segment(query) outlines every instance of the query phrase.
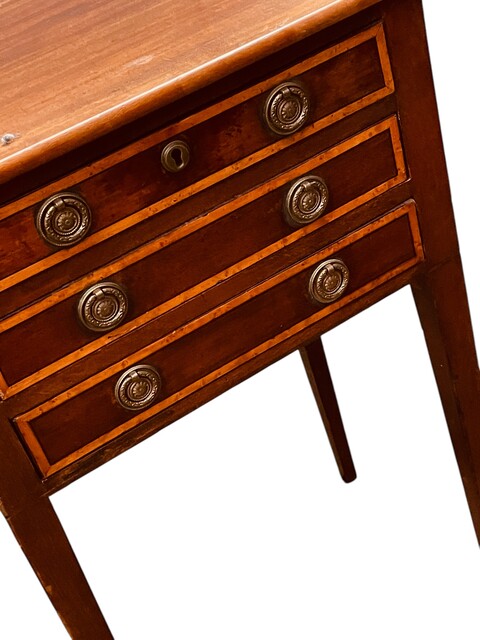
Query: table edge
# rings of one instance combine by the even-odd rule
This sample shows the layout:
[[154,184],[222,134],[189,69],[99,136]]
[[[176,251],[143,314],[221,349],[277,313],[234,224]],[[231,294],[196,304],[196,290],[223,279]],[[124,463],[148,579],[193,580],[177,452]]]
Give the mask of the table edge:
[[380,2],[382,0],[339,0],[327,7],[321,8],[261,38],[249,42],[209,61],[208,64],[198,66],[169,82],[163,83],[146,92],[139,94],[71,127],[16,151],[12,143],[12,153],[0,159],[0,184],[4,183],[82,146],[162,107],[172,102],[185,97],[273,53],[277,50],[293,44]]

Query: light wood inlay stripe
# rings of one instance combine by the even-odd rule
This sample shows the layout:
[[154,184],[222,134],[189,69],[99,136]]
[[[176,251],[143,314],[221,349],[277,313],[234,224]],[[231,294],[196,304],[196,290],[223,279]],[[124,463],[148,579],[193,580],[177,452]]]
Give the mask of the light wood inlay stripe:
[[[290,278],[322,259],[348,246],[405,215],[409,215],[410,222],[412,228],[418,227],[413,202],[407,204],[372,222],[366,227],[362,227],[349,234],[310,256],[237,296],[227,301],[219,306],[134,353],[95,375],[83,381],[59,395],[23,415],[31,420],[76,396],[138,361],[149,356],[153,353],[235,308]],[[334,305],[330,305],[324,310],[331,310]],[[420,237],[418,232],[419,245],[421,249]],[[340,301],[346,300],[346,295]]]
[[[274,244],[267,247],[193,287],[183,292],[164,303],[152,309],[106,335],[95,340],[9,387],[6,385],[3,391],[4,397],[10,397],[33,385],[65,367],[122,337],[140,324],[145,324],[156,317],[191,299],[201,291],[211,287],[289,245],[353,209],[385,192],[406,179],[406,170],[400,140],[398,125],[395,118],[390,118],[377,126],[375,135],[389,128],[392,139],[392,146],[394,150],[397,170],[396,176],[343,206],[320,218],[316,223],[300,229]],[[289,179],[293,179],[309,170],[304,164],[300,169],[295,170]],[[91,279],[88,284],[84,283],[79,291],[111,274],[109,273]],[[0,330],[6,330],[1,322]],[[369,136],[369,130],[363,134]],[[240,197],[236,202],[239,206]]]
[[40,201],[54,192],[70,188],[74,184],[99,173],[122,161],[171,137],[229,108],[265,91],[271,84],[302,73],[373,38],[376,39],[382,69],[386,86],[358,100],[314,123],[295,135],[279,141],[233,164],[182,190],[111,225],[88,237],[79,245],[57,252],[22,269],[0,281],[0,291],[4,291],[35,275],[40,270],[46,270],[65,261],[121,232],[166,209],[172,205],[221,181],[232,171],[240,171],[263,160],[269,156],[317,132],[339,120],[385,97],[394,91],[393,80],[382,25],[375,25],[369,29],[297,65],[291,69],[224,101],[220,104],[193,115],[177,124],[169,127],[123,149],[71,175],[3,208],[0,212],[0,220],[36,202]]
[[[350,294],[343,297],[338,301],[258,346],[169,397],[164,401],[155,405],[123,424],[54,464],[50,465],[39,443],[31,429],[28,420],[33,420],[32,413],[25,414],[17,419],[17,423],[33,451],[40,454],[36,459],[43,473],[47,476],[51,475],[105,444],[125,433],[169,407],[256,357],[305,329],[330,313],[334,312],[378,286],[418,264],[423,258],[423,251],[413,203],[408,205],[392,213],[397,214],[388,218],[388,223],[404,214],[408,214],[414,239],[414,246],[420,251],[417,255]],[[325,257],[332,253],[328,252]]]
[[[255,288],[225,303],[216,309],[195,320],[126,358],[93,377],[80,383],[67,391],[18,417],[16,421],[31,450],[35,452],[36,458],[44,473],[50,475],[111,440],[164,410],[170,406],[259,355],[306,328],[328,314],[332,313],[361,296],[368,291],[413,266],[423,259],[422,246],[414,204],[409,202],[386,216],[355,232],[274,277]],[[408,214],[416,256],[392,270],[319,311],[306,319],[258,346],[227,364],[141,413],[52,466],[48,462],[29,423],[33,420],[130,366],[242,304],[347,246],[404,215]]]
[[385,33],[382,25],[377,25],[378,29],[375,34],[383,75],[385,81],[385,85],[389,92],[393,92],[395,88],[392,70],[389,57]]
[[206,178],[172,194],[150,205],[87,237],[81,243],[66,250],[57,252],[10,275],[0,281],[0,292],[8,289],[33,276],[40,270],[46,270],[65,261],[127,229],[212,186],[234,173],[241,171],[298,142],[320,131],[339,119],[343,118],[387,95],[382,89],[367,98],[352,104],[359,107],[354,109],[346,108],[308,126],[300,132],[284,140],[279,141],[216,172],[211,174]]
[[1,371],[0,372],[0,400],[1,400],[5,399],[9,390],[9,386],[6,381]]
[[[263,196],[307,172],[319,164],[323,164],[333,159],[386,130],[390,130],[398,166],[403,165],[397,177],[404,176],[404,162],[397,154],[402,156],[398,126],[395,116],[393,116],[328,150],[311,158],[304,163],[282,174],[280,180],[273,180],[256,188],[213,210],[206,216],[199,216],[168,232],[107,265],[96,270],[47,297],[12,315],[0,322],[0,333],[7,330],[43,311],[82,291],[89,286],[139,261],[165,247],[178,241],[216,221],[237,209]],[[317,228],[327,220],[327,215],[318,222],[316,228],[313,224],[293,235],[297,239]],[[145,220],[153,206],[139,212],[139,217]],[[155,206],[156,212],[162,210],[159,205]]]
[[[373,102],[394,91],[392,76],[383,28],[382,24],[377,24],[364,31],[321,52],[276,75],[249,88],[146,137],[79,170],[0,209],[0,220],[5,218],[47,197],[56,191],[62,191],[113,166],[174,136],[266,91],[271,86],[303,73],[315,67],[372,39],[376,39],[382,69],[385,81],[385,87],[371,95],[375,96]],[[363,100],[371,100],[370,95],[347,106],[348,112],[341,110],[328,116],[328,125],[367,105]],[[269,147],[269,152],[265,155],[270,155],[273,149],[278,150],[290,145],[303,137],[298,135],[281,141]],[[355,105],[354,109],[350,112],[351,105]]]

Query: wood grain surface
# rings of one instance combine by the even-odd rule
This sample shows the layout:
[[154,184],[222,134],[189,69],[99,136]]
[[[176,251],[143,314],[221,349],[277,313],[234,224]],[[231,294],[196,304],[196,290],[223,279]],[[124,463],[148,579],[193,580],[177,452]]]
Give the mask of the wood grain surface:
[[[314,153],[326,152],[340,140],[349,139],[373,123],[381,122],[395,110],[394,96],[385,99],[329,127],[297,140],[293,148],[288,145],[272,155],[240,170],[233,171],[226,177],[210,186],[196,185],[188,197],[186,189],[140,210],[130,218],[123,228],[114,233],[112,227],[104,229],[101,233],[105,235],[100,243],[90,237],[68,250],[54,251],[46,258],[0,281],[0,317],[4,317],[73,281],[108,263],[116,260],[145,244],[165,235],[203,213],[225,205],[231,197],[244,198],[243,194],[268,181],[285,170],[286,162],[302,157],[307,157]],[[396,135],[394,139],[394,147],[400,173],[405,173],[405,167],[402,161],[400,136]],[[118,224],[118,228],[128,220],[123,219]],[[236,206],[242,206],[245,202],[238,202]],[[34,221],[30,218],[29,222],[33,227]]]
[[[0,234],[3,240],[0,250],[0,292],[6,291],[18,283],[79,254],[84,256],[86,251],[171,206],[216,184],[232,174],[250,169],[255,164],[269,159],[272,154],[315,134],[321,145],[324,137],[319,135],[325,128],[393,93],[393,84],[382,26],[378,24],[297,64],[289,69],[167,127],[67,176],[0,209]],[[88,202],[92,212],[92,227],[87,238],[77,245],[61,251],[53,250],[39,237],[33,220],[41,202],[59,191],[72,191],[79,194]],[[271,89],[293,76],[304,82],[312,99],[308,125],[294,135],[283,137],[273,136],[263,123],[261,115],[264,101]],[[168,140],[179,136],[186,140],[191,148],[190,162],[186,170],[173,174],[162,170],[160,159],[161,148]],[[17,299],[11,291],[0,300],[0,317],[27,302]],[[213,190],[216,205],[232,195],[226,184],[225,189]],[[121,254],[128,250],[130,241],[127,235],[121,241]],[[42,293],[37,283],[22,290]],[[213,205],[207,200],[201,206],[204,211]],[[339,139],[345,137],[344,131],[339,131]],[[93,262],[88,256],[88,271]],[[48,273],[49,283],[55,284]],[[75,275],[69,271],[69,279]]]
[[[0,304],[4,304],[0,350],[8,359],[0,387],[13,383],[0,407],[0,507],[72,638],[91,640],[112,637],[47,496],[297,348],[302,348],[344,479],[356,476],[325,358],[318,336],[408,283],[412,285],[472,515],[480,539],[480,439],[478,429],[479,376],[452,210],[419,0],[193,0],[189,3],[172,0],[0,0],[0,80],[0,185],[1,219]],[[60,184],[76,189],[99,207],[90,237],[66,253],[51,251],[37,239],[34,220],[39,202]],[[70,313],[79,293],[96,279],[116,275],[140,293],[125,326],[96,340],[80,333]],[[293,138],[277,140],[260,122],[264,95],[283,73],[312,83],[315,98],[310,121]],[[331,186],[331,210],[311,227],[291,230],[277,213],[285,186],[303,173],[319,170]],[[133,414],[115,402],[115,383],[126,368],[141,362],[157,367],[162,378],[162,395],[146,410]],[[332,255],[346,261],[351,277],[345,296],[328,305],[314,304],[308,294],[308,281],[319,262]],[[192,137],[195,149],[208,149],[208,159],[195,155],[189,174],[155,184],[157,147],[178,134]],[[144,271],[169,278],[160,294],[151,290],[161,281],[143,283]],[[121,183],[127,188],[112,204],[111,194]],[[321,103],[322,85],[330,102]]]
[[0,44],[2,129],[0,137],[12,133],[15,137],[11,143],[0,145],[0,180],[5,181],[13,176],[48,160],[178,98],[188,94],[274,51],[374,4],[379,0],[304,0],[294,3],[289,0],[264,0],[259,18],[259,3],[253,0],[199,0],[187,3],[176,0],[142,0],[137,2],[56,0],[35,3],[30,0],[6,0],[0,4],[1,39]]
[[[87,278],[72,284],[0,323],[1,371],[12,387],[0,389],[7,397],[96,349],[117,339],[161,314],[227,279],[236,273],[321,227],[371,198],[399,183],[406,178],[396,118],[389,118],[336,147],[316,156],[296,168],[293,174],[287,172],[243,197],[239,196],[227,205],[197,219],[111,264],[108,271],[94,272]],[[81,330],[74,311],[79,294],[89,285],[109,277],[125,287],[134,308],[128,323],[102,338]],[[313,173],[321,175],[329,187],[329,212],[313,224],[294,232],[285,222],[282,211],[285,186],[292,178]],[[19,385],[14,383],[45,367],[37,375]],[[22,352],[18,352],[19,341],[25,346]],[[47,367],[59,358],[63,360]],[[369,172],[362,171],[366,164]]]
[[[225,377],[228,385],[228,374],[246,362],[282,344],[287,339],[314,325],[326,316],[344,307],[376,287],[420,262],[423,257],[414,204],[409,203],[322,250],[311,255],[270,279],[156,341],[139,351],[21,416],[17,417],[16,422],[43,472],[48,476],[160,412],[172,409],[177,402],[217,379]],[[145,361],[152,363],[162,371],[164,399],[125,422],[131,414],[117,406],[111,393],[116,377],[132,364]],[[349,292],[339,300],[319,308],[312,304],[306,293],[310,272],[315,265],[332,254],[345,259],[351,270]],[[81,415],[89,415],[89,421],[80,420]],[[196,358],[189,357],[195,351]]]
[[416,0],[405,0],[400,3],[390,0],[386,5],[385,24],[392,63],[395,72],[404,146],[410,169],[414,196],[417,203],[426,259],[423,270],[413,283],[412,287],[455,452],[478,540],[480,541],[480,432],[479,428],[480,378],[474,338],[464,281],[446,164],[443,149],[430,65],[426,55],[416,59],[414,74],[405,62],[413,47],[426,50],[427,44],[424,28],[421,3]]

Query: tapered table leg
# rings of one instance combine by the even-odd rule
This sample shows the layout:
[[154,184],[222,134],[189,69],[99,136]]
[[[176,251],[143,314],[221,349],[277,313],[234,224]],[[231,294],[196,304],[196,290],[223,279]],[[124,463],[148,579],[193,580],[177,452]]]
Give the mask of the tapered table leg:
[[71,637],[75,640],[114,640],[112,636],[64,531],[48,498],[44,498],[7,520],[15,536]]
[[346,482],[352,482],[356,477],[356,473],[347,439],[327,361],[321,339],[317,340],[301,348],[300,352],[321,416],[338,466],[342,479]]
[[[65,532],[52,506],[49,498],[45,495],[42,483],[10,425],[3,415],[3,408],[0,404],[0,510],[6,518],[15,536],[62,621],[73,640],[114,640],[72,549]],[[43,637],[40,631],[38,637]]]
[[443,264],[425,274],[412,285],[415,300],[425,337],[451,437],[478,539],[480,540],[480,382],[470,317],[460,261],[456,259]]

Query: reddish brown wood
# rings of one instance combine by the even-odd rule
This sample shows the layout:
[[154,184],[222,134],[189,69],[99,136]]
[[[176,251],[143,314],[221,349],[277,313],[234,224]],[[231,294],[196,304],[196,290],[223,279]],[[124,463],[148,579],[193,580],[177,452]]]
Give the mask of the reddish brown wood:
[[[231,173],[218,183],[203,189],[178,202],[178,193],[172,206],[165,205],[169,212],[165,215],[139,215],[140,221],[122,232],[106,235],[99,245],[86,246],[83,242],[79,252],[62,252],[61,260],[52,266],[37,265],[27,279],[18,280],[20,284],[11,286],[0,292],[0,316],[6,315],[25,305],[29,304],[74,279],[84,276],[90,272],[93,264],[100,266],[122,256],[127,252],[171,230],[225,202],[234,195],[243,193],[276,176],[288,162],[296,162],[297,158],[321,152],[350,137],[372,124],[380,121],[396,111],[395,100],[391,97],[365,109],[295,144],[293,148],[277,154],[241,171]],[[30,208],[26,214],[20,213],[12,216],[12,220],[5,220],[2,229],[3,237],[28,238],[28,246],[39,247],[39,240],[33,225],[34,209]],[[29,251],[16,256],[21,261],[16,264],[9,252],[3,258],[5,269],[35,264]],[[108,189],[106,189],[102,215],[119,217],[126,212],[122,201],[121,206],[113,207],[108,203]],[[53,252],[42,245],[42,257],[51,256]],[[162,179],[156,179],[155,185],[162,184]],[[7,230],[7,223],[13,229]],[[156,209],[161,210],[157,204]]]
[[[294,232],[283,219],[283,200],[291,180],[277,177],[267,188],[286,182],[263,197],[262,189],[252,202],[193,233],[159,251],[155,251],[160,243],[156,241],[150,245],[155,253],[124,268],[125,258],[118,260],[118,271],[102,278],[100,274],[94,278],[96,282],[112,280],[124,287],[128,293],[131,311],[129,320],[133,320],[191,287],[206,288],[203,282]],[[1,370],[8,384],[13,384],[71,352],[92,342],[98,335],[83,329],[76,316],[76,304],[87,284],[75,283],[76,293],[56,304],[58,296],[50,296],[52,306],[41,313],[21,321],[31,310],[19,311],[17,325],[0,333]],[[329,188],[329,211],[334,212],[396,176],[398,172],[393,151],[390,131],[386,130],[324,164],[316,164],[308,170],[299,169],[302,175],[313,173],[322,176]],[[368,173],[358,172],[358,166],[363,162],[369,162]],[[25,347],[19,352],[17,346],[21,342]],[[287,166],[292,162],[281,158]]]
[[[278,56],[278,50],[256,60],[201,88],[193,93],[185,95],[148,113],[122,125],[114,130],[102,133],[89,142],[80,145],[58,157],[51,160],[45,158],[40,166],[22,173],[2,184],[0,188],[0,203],[13,205],[17,199],[25,200],[25,194],[36,192],[50,183],[57,182],[60,177],[82,169],[91,164],[123,149],[127,146],[158,131],[159,127],[175,124],[184,118],[204,109],[205,105],[218,103],[237,93],[239,88],[257,83],[271,77],[273,73],[282,73],[293,63],[303,60],[336,43],[344,40],[357,32],[382,21],[379,3],[363,11],[300,39],[282,49],[282,56]],[[345,119],[341,119],[337,124],[343,125]]]
[[413,265],[372,289],[363,296],[353,301],[346,306],[331,313],[312,326],[308,326],[297,334],[287,337],[284,342],[248,361],[226,375],[213,381],[177,402],[173,411],[169,410],[165,411],[160,423],[156,415],[124,434],[120,434],[114,440],[106,442],[101,448],[86,455],[68,466],[45,479],[45,486],[49,493],[53,493],[79,478],[95,468],[139,443],[168,425],[256,373],[304,345],[348,319],[403,287],[409,285],[417,271],[419,265]]
[[239,271],[227,279],[191,298],[177,307],[165,310],[160,317],[156,316],[147,323],[143,323],[129,332],[128,339],[111,340],[107,338],[105,344],[85,358],[76,358],[62,369],[40,380],[32,386],[9,397],[8,401],[12,415],[17,415],[24,412],[33,405],[42,403],[50,397],[68,389],[71,381],[87,379],[135,351],[143,348],[155,339],[196,318],[211,311],[231,298],[240,295],[258,283],[300,260],[306,253],[310,254],[342,237],[352,229],[360,228],[384,213],[397,207],[410,196],[410,187],[409,183],[403,183],[334,221],[288,246],[285,250],[280,250],[264,259],[254,261],[250,266]]
[[[413,282],[413,288],[430,355],[477,535],[480,541],[480,439],[479,422],[480,394],[478,366],[459,253],[447,173],[443,150],[420,1],[407,0],[401,3],[391,0],[385,3],[385,21],[393,67],[397,81],[397,94],[402,117],[402,129],[406,154],[412,177],[413,192],[418,205],[426,259],[423,274]],[[426,53],[416,56],[413,65],[406,65],[405,61],[413,46],[417,52],[420,48]]]
[[22,548],[38,578],[72,638],[76,640],[90,640],[94,638],[101,640],[114,640],[108,627],[61,525],[47,497],[28,505],[27,510],[18,513],[7,520],[18,543]]
[[15,536],[52,603],[62,619],[72,638],[76,640],[91,640],[95,638],[102,640],[114,640],[112,636],[55,512],[32,465],[0,407],[0,507]]
[[[480,438],[478,434],[479,377],[457,244],[419,0],[340,0],[266,1],[259,13],[257,0],[214,0],[196,7],[173,0],[143,0],[139,3],[64,0],[47,0],[40,11],[30,0],[6,1],[2,16],[9,25],[0,44],[5,71],[3,121],[15,136],[0,147],[0,197],[3,335],[0,344],[6,383],[14,383],[1,409],[0,452],[0,506],[73,638],[112,638],[47,496],[289,352],[300,348],[342,475],[349,482],[355,472],[319,335],[406,284],[412,284],[477,532],[480,538]],[[48,249],[36,235],[33,217],[39,202],[53,192],[74,187],[93,202],[96,213],[90,237],[64,252]],[[134,294],[129,326],[94,342],[72,319],[77,295],[96,277],[114,276]],[[299,74],[310,87],[313,99],[310,124],[292,137],[274,137],[261,122],[262,104],[273,83]],[[291,230],[281,216],[282,197],[291,179],[304,172],[320,171],[331,191],[330,212],[309,228]],[[112,390],[119,373],[138,361],[156,365],[163,375],[163,396],[155,405],[137,414],[118,408]],[[352,273],[346,296],[327,307],[313,305],[308,296],[308,277],[319,260],[334,255],[346,261]],[[191,171],[174,176],[159,171],[159,153],[163,142],[181,135],[192,143]],[[401,130],[394,135],[369,129],[397,111]],[[357,135],[363,139],[337,156],[334,147]],[[377,38],[360,44],[365,28]],[[377,21],[383,12],[387,46]],[[37,471],[25,450],[39,463]],[[393,83],[386,50],[392,59]],[[301,67],[313,55],[316,63]]]
[[477,361],[474,356],[475,352],[462,270],[459,260],[452,260],[433,270],[422,274],[414,281],[412,288],[427,344],[452,441],[477,535],[480,540],[480,436],[478,432],[478,412],[480,396],[480,378]]
[[357,476],[345,431],[341,415],[321,338],[317,338],[314,342],[309,343],[300,349],[301,355],[312,389],[320,413],[342,478],[347,483],[352,482]]
[[257,0],[217,0],[195,7],[194,17],[190,5],[176,0],[143,0],[134,4],[110,0],[100,3],[93,0],[80,3],[70,0],[59,5],[52,0],[43,3],[41,12],[28,0],[17,0],[2,7],[2,21],[10,26],[1,41],[0,57],[4,71],[3,95],[11,97],[2,106],[2,121],[7,130],[19,135],[12,144],[0,148],[0,174],[3,180],[44,162],[102,134],[225,76],[246,65],[378,2],[378,0],[302,0],[293,4],[288,0],[265,0],[259,16]]
[[[164,405],[168,412],[176,397],[191,393],[188,388],[205,384],[208,377],[237,359],[249,359],[257,356],[256,348],[260,347],[260,354],[271,339],[278,342],[280,317],[282,334],[297,333],[304,323],[310,324],[328,314],[337,306],[342,306],[373,281],[417,257],[407,210],[403,214],[399,218],[397,213],[376,229],[366,228],[357,233],[354,241],[347,237],[342,246],[327,247],[323,252],[316,252],[297,266],[293,265],[290,272],[281,273],[271,282],[259,287],[258,295],[254,290],[225,305],[225,311],[220,315],[221,307],[206,321],[200,318],[186,327],[187,334],[177,330],[155,342],[144,350],[130,357],[131,364],[143,362],[156,367],[161,373],[164,382],[160,407]],[[54,400],[52,406],[42,406],[17,420],[32,446],[42,468],[59,463],[55,468],[63,466],[88,449],[100,445],[102,441],[94,442],[105,435],[105,440],[130,427],[131,413],[118,406],[112,396],[117,377],[129,365],[124,358],[106,380],[102,373],[94,387],[95,377],[91,378],[75,390],[67,391],[60,405]],[[338,257],[347,264],[351,271],[348,295],[334,305],[315,305],[307,294],[310,274],[318,263],[331,255]],[[39,452],[29,434],[33,434],[40,444],[46,460],[40,457]],[[79,416],[89,415],[88,421],[79,420]],[[135,424],[143,418],[141,414],[134,419]],[[367,261],[366,254],[374,257]]]
[[[52,251],[38,236],[32,218],[43,200],[60,191],[72,191],[83,196],[90,205],[94,214],[91,235],[154,203],[205,179],[211,180],[212,175],[274,143],[281,146],[290,145],[296,137],[283,138],[272,134],[263,122],[262,113],[263,105],[270,90],[292,76],[285,72],[261,84],[256,93],[250,87],[244,98],[228,99],[214,109],[210,108],[174,127],[170,126],[143,141],[137,143],[90,167],[65,178],[58,185],[53,185],[28,198],[33,204],[16,214],[10,214],[16,208],[12,205],[0,210],[0,219],[8,214],[7,218],[0,223],[0,230],[10,248],[8,254],[1,256],[0,273],[4,278],[34,261],[48,256]],[[378,57],[375,30],[366,31],[369,39],[340,54],[332,47],[332,59],[309,71],[298,75],[297,80],[304,82],[313,96],[322,92],[328,98],[313,102],[309,122],[320,122],[330,116],[331,121],[341,120],[351,104],[357,102],[356,111],[363,107],[363,99],[386,87]],[[190,162],[184,171],[172,174],[163,169],[160,160],[162,150],[166,143],[177,138],[185,140],[191,148]],[[25,243],[31,250],[25,254]],[[228,198],[229,194],[227,190],[223,197]]]

